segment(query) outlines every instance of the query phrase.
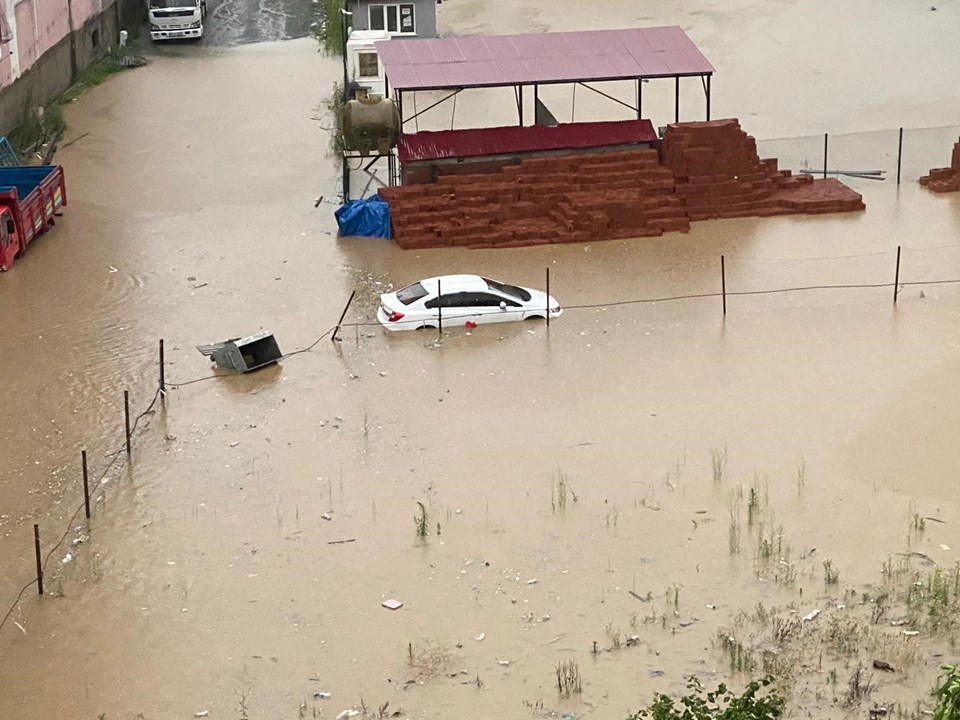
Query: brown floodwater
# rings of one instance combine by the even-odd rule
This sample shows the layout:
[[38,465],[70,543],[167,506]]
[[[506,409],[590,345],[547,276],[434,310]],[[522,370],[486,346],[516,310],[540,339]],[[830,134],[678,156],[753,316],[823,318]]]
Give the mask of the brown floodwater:
[[[911,549],[947,567],[960,559],[958,529],[960,288],[952,284],[906,284],[895,308],[890,287],[731,296],[724,316],[719,298],[620,305],[616,301],[718,292],[720,255],[725,255],[729,291],[892,282],[898,244],[906,283],[960,279],[960,197],[932,195],[914,184],[859,182],[868,210],[855,215],[708,222],[663,238],[513,250],[404,252],[385,240],[337,239],[332,213],[338,174],[329,157],[322,99],[341,70],[308,39],[224,49],[181,45],[85,94],[68,111],[68,143],[57,156],[67,173],[70,204],[62,219],[0,281],[0,448],[0,613],[33,576],[32,523],[39,523],[45,550],[70,530],[48,565],[44,599],[30,587],[0,633],[0,718],[144,718],[333,717],[348,707],[388,705],[410,717],[626,716],[657,691],[678,691],[689,674],[729,676],[729,661],[715,646],[716,631],[759,602],[807,610],[844,604],[844,590],[878,582],[887,556]],[[958,87],[948,84],[959,10],[817,3],[713,3],[685,12],[663,2],[592,17],[572,2],[514,5],[451,0],[440,8],[442,31],[493,32],[666,23],[683,24],[718,68],[715,108],[759,136],[775,137],[824,129],[951,124]],[[434,274],[474,271],[541,288],[546,267],[566,313],[548,328],[539,322],[388,336],[371,323],[379,291]],[[308,346],[332,327],[353,289],[358,293],[340,338],[249,376],[217,377],[193,346],[268,329],[286,352]],[[166,339],[167,383],[183,383],[139,423],[131,460],[121,455],[96,488],[93,520],[69,520],[80,503],[80,451],[87,448],[94,479],[123,440],[122,391],[138,414],[156,394],[158,339]],[[875,699],[908,703],[925,698],[943,648],[932,640],[921,646],[911,673],[880,677]],[[781,537],[793,581],[775,582],[779,569],[759,564],[743,495],[753,486],[764,495],[762,526]],[[584,690],[568,699],[555,690],[556,663],[577,660]],[[458,122],[507,122],[480,95],[457,108]],[[830,698],[807,688],[793,710],[830,708]],[[917,52],[880,53],[871,48],[910,35]],[[742,548],[731,553],[731,515],[743,507]],[[651,106],[656,125],[669,121],[670,87]],[[840,586],[824,586],[823,559],[842,569]],[[427,509],[429,536],[415,534],[417,502]],[[726,448],[723,478],[715,482],[710,457]],[[938,518],[919,533],[909,531],[914,514]],[[610,652],[615,637],[632,635],[639,643]],[[380,606],[387,597],[404,601],[395,613]]]

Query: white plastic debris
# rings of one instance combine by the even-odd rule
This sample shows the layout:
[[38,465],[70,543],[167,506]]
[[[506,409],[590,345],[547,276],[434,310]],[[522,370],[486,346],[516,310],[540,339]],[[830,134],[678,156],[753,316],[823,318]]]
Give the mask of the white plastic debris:
[[209,711],[206,710],[195,713],[194,717],[199,718],[204,718],[209,716]]
[[526,581],[527,586],[528,585],[533,585],[538,583],[538,580],[535,578],[533,578]]
[[483,641],[485,637],[485,633],[480,633],[479,635],[475,637],[475,640],[478,641]]
[[801,618],[805,621],[812,621],[818,617],[820,613],[820,609],[813,609],[808,613]]
[[336,716],[335,720],[347,720],[360,714],[360,712],[352,708],[343,711]]
[[63,558],[61,562],[65,565],[72,561],[73,557],[72,553],[68,552]]

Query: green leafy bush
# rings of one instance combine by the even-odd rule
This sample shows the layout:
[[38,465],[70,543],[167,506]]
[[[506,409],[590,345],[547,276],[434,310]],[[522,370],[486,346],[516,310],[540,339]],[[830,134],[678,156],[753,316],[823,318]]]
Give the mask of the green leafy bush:
[[[690,678],[687,685],[689,692],[676,701],[668,695],[657,694],[650,706],[630,716],[627,720],[774,720],[782,715],[785,699],[769,687],[774,683],[770,675],[759,680],[750,682],[741,695],[737,696],[722,682],[713,692],[706,692],[701,682],[695,677]],[[934,719],[937,720],[955,720],[954,716]]]

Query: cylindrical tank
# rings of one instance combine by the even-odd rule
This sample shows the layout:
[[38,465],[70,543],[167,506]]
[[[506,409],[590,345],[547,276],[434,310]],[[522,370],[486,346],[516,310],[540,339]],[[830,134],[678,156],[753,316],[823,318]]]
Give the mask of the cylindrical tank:
[[342,112],[342,129],[346,149],[358,152],[362,155],[369,155],[372,151],[385,156],[396,145],[400,130],[400,122],[399,113],[395,103],[391,99],[378,96],[368,97],[358,95],[357,99],[349,100],[344,106]]

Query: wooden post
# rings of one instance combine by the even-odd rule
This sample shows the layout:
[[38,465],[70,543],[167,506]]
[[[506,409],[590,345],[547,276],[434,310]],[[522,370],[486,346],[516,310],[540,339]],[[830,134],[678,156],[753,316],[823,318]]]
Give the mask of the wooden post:
[[896,305],[898,297],[899,281],[900,270],[901,256],[901,246],[897,246],[896,267],[895,273],[894,292],[894,296],[893,300]]
[[131,436],[130,423],[129,400],[129,391],[124,390],[124,403],[125,425],[126,453],[129,457],[131,453]]
[[82,450],[82,471],[85,511],[85,516],[88,521],[91,517],[90,502],[89,494],[88,471],[87,454],[86,450]]
[[161,398],[165,398],[166,393],[165,382],[165,371],[164,348],[164,340],[160,338],[159,343],[159,386]]
[[37,578],[39,595],[43,596],[44,592],[43,583],[43,572],[41,552],[39,532],[39,525],[34,523],[34,531],[35,549],[37,573]]
[[546,324],[549,329],[550,322],[550,270],[548,266],[546,269],[546,296],[547,294],[546,303]]
[[331,337],[331,342],[336,342],[338,334],[341,328],[344,319],[352,302],[354,299],[356,293],[353,289],[346,305],[343,310],[337,324]]
[[900,185],[901,179],[901,166],[902,156],[903,134],[903,127],[900,127],[899,132],[898,147],[897,170],[897,185]]
[[725,275],[725,259],[724,255],[721,255],[721,273],[722,291],[722,295],[723,315],[725,316],[727,313],[726,290]]

